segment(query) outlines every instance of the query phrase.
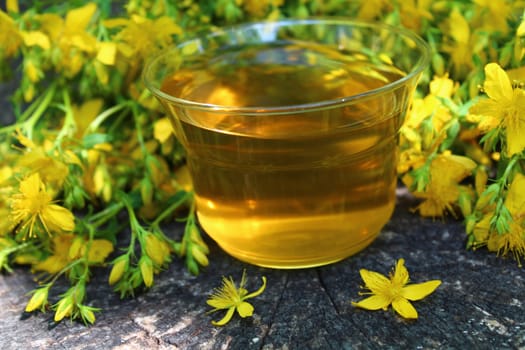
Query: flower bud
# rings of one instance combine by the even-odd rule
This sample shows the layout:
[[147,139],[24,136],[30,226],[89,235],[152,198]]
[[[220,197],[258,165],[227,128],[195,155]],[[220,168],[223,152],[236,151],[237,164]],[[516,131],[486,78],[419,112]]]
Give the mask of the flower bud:
[[140,181],[140,188],[141,198],[144,205],[149,205],[152,203],[153,199],[153,187],[151,181],[146,177]]
[[151,287],[153,284],[154,279],[153,274],[153,265],[151,259],[146,256],[142,256],[139,262],[139,266],[142,278],[146,287]]
[[83,247],[86,243],[84,239],[80,237],[76,237],[73,241],[69,249],[68,256],[69,260],[74,260],[80,258],[83,252]]
[[464,217],[465,217],[469,216],[472,212],[472,198],[470,194],[463,190],[462,192],[461,190],[458,199],[458,205]]
[[158,237],[153,234],[147,234],[145,238],[145,247],[146,253],[151,260],[157,265],[162,266],[169,257],[169,249],[164,241],[160,240]]
[[31,312],[39,308],[43,309],[46,306],[48,302],[47,301],[48,297],[49,287],[46,286],[35,290],[33,295],[26,306],[25,311],[27,312]]
[[110,273],[108,281],[109,285],[112,285],[119,281],[127,270],[129,265],[129,256],[126,254],[117,258],[114,263]]
[[55,311],[54,321],[57,322],[61,321],[63,318],[71,315],[73,310],[73,301],[71,295],[69,295],[64,298],[59,300],[57,304],[56,313]]
[[207,257],[203,251],[202,251],[200,246],[196,245],[192,245],[191,252],[194,259],[202,266],[208,266],[209,262]]
[[92,324],[95,322],[95,318],[96,319],[93,311],[86,307],[81,307],[83,308],[80,308],[81,315],[83,319],[91,324]]
[[488,175],[486,170],[485,167],[478,167],[475,174],[475,188],[476,192],[480,197],[483,192],[484,192],[488,179]]

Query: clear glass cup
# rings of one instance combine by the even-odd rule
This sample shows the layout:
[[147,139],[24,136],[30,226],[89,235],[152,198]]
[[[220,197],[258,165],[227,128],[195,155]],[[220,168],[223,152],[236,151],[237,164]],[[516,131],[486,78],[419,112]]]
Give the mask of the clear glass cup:
[[301,268],[323,265],[343,259],[363,249],[372,242],[391,216],[395,203],[397,148],[397,136],[419,77],[429,63],[429,46],[411,31],[380,24],[327,18],[253,23],[222,29],[182,42],[151,60],[144,70],[144,82],[169,113],[174,133],[187,152],[187,162],[193,182],[200,226],[227,252],[240,260],[262,266],[280,268]]

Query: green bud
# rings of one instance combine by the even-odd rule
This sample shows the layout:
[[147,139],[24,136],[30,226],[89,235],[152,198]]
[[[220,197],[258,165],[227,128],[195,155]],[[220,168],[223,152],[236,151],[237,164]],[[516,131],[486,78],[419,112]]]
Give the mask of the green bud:
[[443,57],[439,54],[438,53],[434,53],[432,56],[432,66],[434,70],[435,74],[441,76],[445,74],[445,66]]
[[96,319],[93,311],[89,307],[85,306],[80,306],[79,309],[81,316],[84,321],[84,322],[92,324],[94,323]]
[[461,191],[458,198],[458,205],[464,217],[465,217],[469,216],[472,212],[472,198],[470,194],[469,194],[465,191]]
[[194,275],[198,275],[199,273],[199,267],[197,263],[194,259],[188,258],[186,258],[186,264],[189,272]]
[[304,19],[309,17],[309,12],[307,7],[303,4],[301,4],[297,9],[295,12],[295,17],[299,18],[300,19]]
[[145,205],[149,205],[152,203],[153,197],[153,186],[151,182],[147,176],[140,181],[140,188],[141,198],[144,204]]
[[512,58],[513,52],[513,46],[509,45],[505,45],[500,51],[499,64],[503,67],[507,66],[510,62]]
[[470,215],[466,217],[465,221],[466,233],[470,235],[472,233],[477,222],[477,221],[474,215]]

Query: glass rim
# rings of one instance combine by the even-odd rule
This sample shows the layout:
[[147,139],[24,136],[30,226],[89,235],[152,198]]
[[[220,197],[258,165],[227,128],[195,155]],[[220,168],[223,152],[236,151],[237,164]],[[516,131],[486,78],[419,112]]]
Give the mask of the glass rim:
[[[271,21],[265,21],[249,22],[220,28],[183,40],[174,47],[166,49],[146,62],[142,75],[142,79],[147,87],[153,94],[162,99],[185,108],[215,113],[226,113],[250,115],[260,115],[293,114],[334,108],[353,103],[357,100],[362,101],[395,89],[421,73],[430,63],[430,45],[416,33],[403,27],[396,27],[385,23],[341,18],[342,17],[312,17],[307,19],[286,19]],[[153,79],[149,79],[151,71],[157,62],[179,48],[192,41],[204,38],[217,36],[225,33],[245,30],[251,27],[258,27],[272,25],[283,27],[294,25],[312,25],[317,23],[350,26],[361,28],[369,28],[377,31],[386,30],[412,40],[422,54],[412,68],[405,76],[379,87],[354,95],[340,97],[333,99],[323,100],[301,104],[296,104],[281,106],[255,106],[241,107],[199,102],[173,96],[164,92],[153,84]]]

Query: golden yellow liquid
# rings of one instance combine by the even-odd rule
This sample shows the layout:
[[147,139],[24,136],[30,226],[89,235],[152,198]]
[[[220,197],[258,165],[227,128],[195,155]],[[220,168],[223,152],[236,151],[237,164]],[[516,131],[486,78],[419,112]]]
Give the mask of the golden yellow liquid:
[[[298,112],[284,111],[270,115],[231,113],[223,109],[212,112],[166,104],[173,114],[174,131],[187,150],[187,160],[194,184],[199,222],[205,231],[228,253],[244,261],[267,267],[298,268],[322,265],[348,257],[371,243],[391,216],[395,201],[396,135],[405,106],[400,101],[403,97],[400,92],[372,96],[358,103]],[[259,112],[268,112],[267,108],[305,104],[359,94],[381,86],[401,76],[395,68],[354,59],[343,59],[338,51],[301,44],[284,44],[279,46],[249,47],[224,52],[211,58],[205,58],[165,79],[162,90],[170,95],[198,102],[239,107],[261,107]]]

